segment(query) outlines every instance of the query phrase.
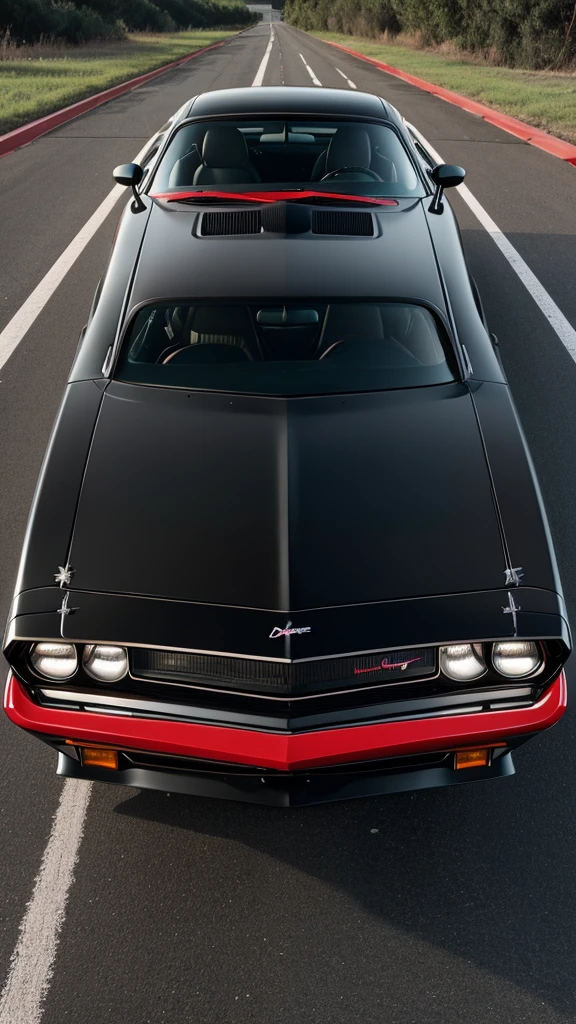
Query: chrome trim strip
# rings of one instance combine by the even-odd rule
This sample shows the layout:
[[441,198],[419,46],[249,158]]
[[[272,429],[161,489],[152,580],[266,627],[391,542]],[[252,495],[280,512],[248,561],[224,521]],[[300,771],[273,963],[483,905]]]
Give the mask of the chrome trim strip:
[[[355,651],[339,654],[334,654],[304,659],[294,659],[291,664],[298,664],[304,662],[312,662],[332,659],[383,653],[398,650],[410,650],[416,648],[426,648],[478,643],[485,644],[500,642],[513,642],[517,640],[532,640],[536,642],[548,640],[561,639],[556,635],[545,636],[541,634],[536,636],[509,637],[505,638],[499,637],[489,637],[461,640],[441,640],[430,643],[422,643],[392,647]],[[262,657],[260,660],[269,660]]]
[[[55,638],[34,636],[34,637],[19,636],[13,635],[10,641],[32,642],[67,642],[72,644],[122,646],[128,649],[135,648],[149,650],[172,651],[182,653],[209,655],[232,658],[239,658],[248,660],[292,664],[291,659],[281,658],[273,658],[254,655],[209,650],[167,646],[112,640],[66,638],[60,635]],[[346,657],[340,655],[336,655],[333,657]]]
[[130,713],[134,711],[153,712],[160,718],[170,714],[188,718],[197,718],[199,714],[191,714],[192,709],[184,705],[166,704],[159,705],[167,710],[162,713],[158,712],[159,702],[148,700],[134,699],[127,702],[124,698],[89,694],[84,694],[77,692],[68,692],[60,690],[42,688],[40,692],[51,700],[70,700],[77,704],[81,704],[86,711],[104,713],[120,714],[124,711]]
[[[188,705],[181,705],[169,703],[164,704],[158,701],[98,695],[48,688],[43,688],[39,691],[51,701],[73,702],[76,708],[80,703],[85,711],[116,714],[140,712],[152,714],[159,718],[174,716],[191,719],[212,718],[216,713],[219,717],[236,722],[237,717],[235,713],[216,708],[195,708]],[[423,713],[416,712],[407,718],[429,717],[458,714],[468,710],[482,711],[487,701],[495,694],[470,694],[469,701],[482,701],[472,706],[465,703],[459,707],[427,711]],[[496,711],[499,706],[505,708],[519,703],[526,705],[522,698],[532,694],[532,689],[525,687],[517,692],[518,701],[504,700],[501,705],[491,705]],[[460,700],[465,700],[464,695],[460,695]],[[529,701],[530,706],[535,701]],[[396,716],[390,716],[394,721]],[[388,703],[383,699],[382,704]]]
[[10,635],[10,642],[17,641],[34,643],[39,642],[65,642],[76,644],[122,646],[128,649],[134,648],[216,656],[274,663],[296,664],[377,654],[383,654],[399,650],[409,650],[415,648],[428,648],[464,644],[506,642],[512,642],[518,639],[535,641],[560,640],[559,634],[549,635],[540,634],[520,637],[501,636],[466,639],[452,639],[408,645],[400,645],[391,647],[352,651],[301,659],[272,658],[265,656],[231,652],[148,644],[118,640],[86,639],[70,638],[60,635],[53,637]]

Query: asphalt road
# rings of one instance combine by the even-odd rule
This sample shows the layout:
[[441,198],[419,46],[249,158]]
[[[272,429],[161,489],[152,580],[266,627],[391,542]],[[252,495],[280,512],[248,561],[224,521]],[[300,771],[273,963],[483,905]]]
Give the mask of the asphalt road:
[[[574,717],[570,712],[555,729],[519,750],[513,780],[290,811],[95,786],[41,1023],[204,1024],[446,1024],[497,1019],[512,1024],[557,1024],[576,1021],[575,889],[574,885],[576,744]],[[186,98],[204,90],[251,85],[270,39],[266,23],[0,160],[0,331],[111,189],[111,168],[128,160]],[[282,24],[274,24],[275,38],[263,85],[311,85],[304,60],[324,87],[347,87],[343,74],[361,90],[377,93],[392,101],[446,159],[468,168],[467,184],[576,328],[576,170],[480,120]],[[572,620],[576,601],[575,509],[576,503],[576,366],[522,283],[467,207],[455,197],[465,248],[502,353],[543,489]],[[121,207],[119,203],[54,294],[0,375],[0,621],[7,615],[29,504],[51,426],[80,332],[109,250]],[[0,978],[4,980],[61,792],[52,753],[0,719],[0,843],[3,883],[0,892]]]

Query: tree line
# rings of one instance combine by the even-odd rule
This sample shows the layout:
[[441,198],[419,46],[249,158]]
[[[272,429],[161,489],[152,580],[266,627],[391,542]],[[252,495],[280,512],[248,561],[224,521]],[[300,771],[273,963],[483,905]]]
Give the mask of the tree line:
[[11,41],[22,45],[49,39],[58,39],[75,45],[94,40],[123,39],[128,31],[145,32],[171,32],[183,29],[242,27],[252,24],[254,19],[243,0],[127,0],[0,0],[0,34],[8,34]]
[[423,45],[451,42],[460,48],[481,54],[496,63],[533,68],[556,68],[576,62],[576,5],[574,0],[286,0],[284,15],[286,21],[304,30],[328,31],[377,38],[386,32],[391,38],[402,32],[417,35]]

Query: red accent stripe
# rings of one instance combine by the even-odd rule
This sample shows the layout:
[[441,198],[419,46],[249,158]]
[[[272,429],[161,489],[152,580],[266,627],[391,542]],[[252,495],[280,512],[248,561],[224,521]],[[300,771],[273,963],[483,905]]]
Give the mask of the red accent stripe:
[[241,193],[218,191],[195,191],[151,193],[150,198],[167,201],[178,201],[193,197],[200,198],[204,196],[258,202],[273,202],[318,197],[380,205],[399,206],[396,199],[367,197],[335,193],[335,194],[317,191],[299,190],[293,191],[289,190]]
[[0,157],[8,154],[63,124],[87,112],[97,106],[121,95],[208,51],[223,45],[229,40],[226,39],[195,51],[190,54],[168,64],[103,91],[76,103],[61,109],[5,134],[0,137]]
[[504,114],[489,107],[459,94],[402,71],[395,67],[365,55],[333,41],[323,39],[323,41],[400,79],[422,90],[437,96],[467,111],[478,115],[491,124],[571,164],[576,166],[576,146],[562,140],[509,115]]
[[565,711],[567,698],[565,677],[563,671],[538,702],[530,708],[466,714],[363,726],[355,726],[289,735],[217,726],[122,717],[41,707],[30,700],[23,686],[13,674],[9,675],[5,696],[5,711],[13,723],[27,730],[88,743],[104,743],[110,745],[285,770],[296,769],[450,749],[464,745],[487,746],[514,736],[543,730],[555,724]]

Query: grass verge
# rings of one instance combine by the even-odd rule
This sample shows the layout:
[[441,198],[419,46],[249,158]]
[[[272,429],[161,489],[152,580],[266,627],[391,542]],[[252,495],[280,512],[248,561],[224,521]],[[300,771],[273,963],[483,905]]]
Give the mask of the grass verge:
[[446,55],[429,50],[421,50],[403,45],[376,42],[365,38],[325,32],[311,32],[318,38],[334,41],[399,69],[483,103],[497,110],[511,115],[575,144],[576,142],[576,73],[519,70],[493,66],[460,56]]
[[70,48],[47,45],[27,48],[25,55],[0,61],[0,135],[96,93],[174,61],[192,52],[227,38],[235,33],[231,31],[197,30],[169,34],[147,35],[131,35],[125,40]]

